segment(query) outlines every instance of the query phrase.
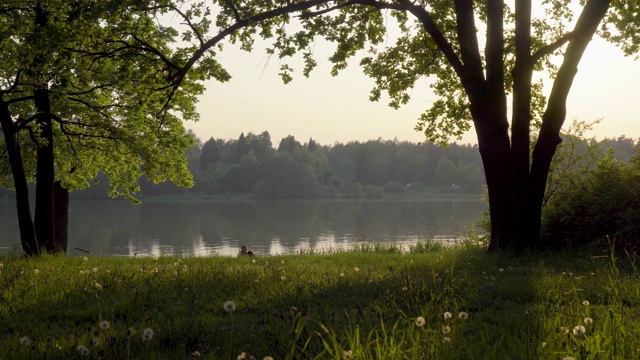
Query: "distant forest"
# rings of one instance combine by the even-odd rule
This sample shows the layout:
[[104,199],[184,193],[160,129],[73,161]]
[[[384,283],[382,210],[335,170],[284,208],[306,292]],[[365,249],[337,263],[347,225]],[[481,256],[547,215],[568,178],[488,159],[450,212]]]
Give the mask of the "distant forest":
[[[416,143],[394,140],[372,140],[364,142],[353,141],[345,144],[321,145],[312,139],[302,143],[291,136],[284,137],[276,148],[272,143],[270,134],[266,131],[259,134],[242,134],[236,139],[209,139],[204,142],[196,137],[197,144],[187,151],[189,167],[194,177],[195,185],[191,188],[182,188],[170,183],[154,184],[145,179],[140,179],[141,195],[175,195],[194,194],[242,196],[257,198],[277,198],[281,199],[308,198],[364,197],[371,198],[382,197],[384,193],[421,192],[450,192],[481,193],[485,182],[480,155],[476,145],[452,143],[445,147],[426,142]],[[626,162],[640,150],[640,142],[622,136],[615,139],[606,139],[601,142],[602,149],[613,148],[616,158]],[[95,184],[88,189],[72,192],[72,198],[97,199],[106,199],[108,179],[100,175]],[[8,196],[8,191],[0,188],[0,195]]]

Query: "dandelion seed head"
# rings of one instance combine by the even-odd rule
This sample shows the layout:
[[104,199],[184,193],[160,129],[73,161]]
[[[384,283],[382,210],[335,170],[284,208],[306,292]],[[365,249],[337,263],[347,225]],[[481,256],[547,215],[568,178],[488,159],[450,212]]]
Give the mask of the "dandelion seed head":
[[591,324],[593,323],[593,319],[589,317],[585,317],[583,321],[584,321],[585,324]]
[[285,276],[281,276],[281,281],[286,281],[286,277]]
[[424,318],[425,317],[420,316],[415,319],[415,322],[418,327],[422,327],[424,326],[426,322]]
[[96,347],[99,346],[100,343],[98,339],[94,338],[90,340],[90,342],[92,346]]
[[451,327],[446,325],[442,327],[442,333],[445,334],[449,334],[451,331]]
[[359,267],[355,267],[354,270],[355,272],[359,272],[360,271]]
[[83,356],[88,356],[90,352],[88,348],[82,345],[78,345],[77,347],[77,351]]
[[153,331],[151,328],[147,328],[143,331],[142,340],[144,341],[148,341],[152,339],[153,337]]
[[566,335],[567,334],[569,333],[569,329],[566,327],[562,326],[561,328],[560,326],[559,332],[560,332]]
[[270,356],[266,356],[262,359],[265,360],[274,360],[274,358]]
[[458,316],[459,318],[465,320],[469,318],[469,314],[466,312],[463,311],[458,314]]
[[340,277],[344,277],[345,275],[344,271],[343,273],[342,271],[340,274]]
[[197,358],[201,357],[201,353],[199,351],[195,351],[191,353],[191,357],[193,358]]
[[500,272],[504,272],[504,269],[503,268],[499,268],[498,271]]
[[574,360],[576,359],[570,356],[567,356],[562,359],[563,360]]
[[97,273],[99,269],[97,268],[99,267],[93,267],[92,270],[94,273]]
[[39,269],[34,269],[34,274],[37,275],[39,274]]
[[448,312],[444,312],[443,315],[444,320],[448,320],[452,318],[452,313],[447,311]]
[[577,325],[579,326],[575,326],[572,331],[575,336],[582,336],[585,334],[586,330],[584,326],[582,325]]
[[281,264],[284,265],[285,263],[285,261],[283,260],[281,260]]
[[588,306],[590,305],[589,301],[585,300],[581,303],[583,304],[581,305]]
[[110,323],[106,320],[104,320],[100,322],[100,325],[99,323],[101,329],[106,330],[110,328]]
[[86,257],[83,257],[83,261],[86,261],[84,262],[88,261],[88,257],[84,256]]
[[352,350],[344,350],[342,354],[342,359],[346,360],[351,358],[353,354]]
[[448,343],[451,342],[451,338],[449,337],[443,337],[443,341],[444,343]]
[[232,312],[236,310],[236,306],[235,302],[231,301],[226,301],[223,306],[224,310],[227,312]]
[[542,348],[546,348],[547,344],[547,342],[542,342],[541,345]]
[[26,336],[24,336],[20,338],[20,344],[24,346],[28,346],[31,342],[30,338]]

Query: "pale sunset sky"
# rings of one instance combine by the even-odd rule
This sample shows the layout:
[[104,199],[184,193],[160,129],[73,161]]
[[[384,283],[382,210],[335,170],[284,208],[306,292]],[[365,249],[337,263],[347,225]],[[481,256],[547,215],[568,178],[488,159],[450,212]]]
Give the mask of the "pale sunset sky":
[[[259,133],[266,130],[270,133],[275,148],[282,138],[292,134],[302,144],[311,138],[326,146],[335,142],[364,141],[375,139],[421,142],[425,140],[424,135],[414,130],[417,119],[423,111],[430,107],[435,98],[430,92],[428,79],[420,79],[413,90],[410,103],[397,110],[390,108],[385,99],[375,103],[367,100],[374,81],[361,73],[358,57],[335,78],[330,75],[330,63],[327,59],[333,48],[317,42],[314,51],[318,66],[307,79],[301,73],[300,55],[288,61],[296,70],[293,81],[285,86],[278,75],[280,61],[277,57],[267,58],[264,51],[267,43],[257,41],[252,53],[243,52],[228,44],[217,58],[233,77],[228,83],[206,82],[207,91],[200,97],[199,110],[202,119],[197,123],[189,122],[186,127],[193,130],[203,142],[210,138],[235,139],[243,132]],[[604,119],[586,136],[599,138],[624,136],[635,139],[640,138],[640,60],[625,56],[617,47],[595,36],[582,59],[568,99],[566,128],[573,118],[589,122],[599,119]],[[458,143],[477,143],[475,132],[471,130]],[[544,94],[550,93],[550,81]]]

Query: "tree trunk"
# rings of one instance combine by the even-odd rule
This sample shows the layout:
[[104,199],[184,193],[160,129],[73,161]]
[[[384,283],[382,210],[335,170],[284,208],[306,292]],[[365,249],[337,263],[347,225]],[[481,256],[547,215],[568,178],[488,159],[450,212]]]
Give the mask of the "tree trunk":
[[586,3],[573,31],[574,36],[567,47],[562,64],[554,81],[547,108],[543,116],[543,122],[538,141],[534,147],[531,170],[529,181],[530,186],[529,191],[531,198],[529,205],[530,232],[538,241],[540,236],[542,207],[548,175],[552,159],[558,146],[561,142],[560,131],[566,117],[566,100],[574,79],[578,71],[578,65],[587,46],[610,6],[612,0],[592,0]]
[[29,202],[29,194],[18,137],[18,130],[13,122],[11,118],[9,109],[7,104],[0,97],[0,124],[2,127],[13,178],[16,195],[16,200],[17,214],[22,248],[27,255],[36,255],[40,253],[40,249],[37,240]]
[[63,188],[60,181],[54,181],[54,206],[55,222],[54,226],[55,232],[53,247],[52,251],[55,253],[63,252],[67,253],[68,237],[68,223],[69,201],[69,192],[67,189]]
[[41,131],[37,148],[37,166],[36,205],[34,221],[37,238],[41,247],[43,247],[49,252],[55,252],[54,235],[55,231],[54,218],[54,164],[53,141],[52,126],[49,93],[47,89],[42,88],[35,91],[35,97],[36,107],[39,113],[38,122]]

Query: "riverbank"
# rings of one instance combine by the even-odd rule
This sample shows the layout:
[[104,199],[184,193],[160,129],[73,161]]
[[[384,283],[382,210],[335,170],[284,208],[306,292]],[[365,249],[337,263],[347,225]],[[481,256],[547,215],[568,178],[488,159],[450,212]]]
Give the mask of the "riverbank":
[[143,359],[236,359],[243,353],[262,359],[422,359],[554,359],[637,358],[640,341],[636,333],[640,327],[640,279],[636,262],[623,255],[572,253],[517,258],[487,254],[483,249],[469,245],[451,249],[421,244],[402,254],[396,247],[365,248],[320,256],[312,254],[277,256],[184,258],[168,257],[125,258],[44,256],[40,258],[0,257],[1,318],[0,359],[138,358]]

